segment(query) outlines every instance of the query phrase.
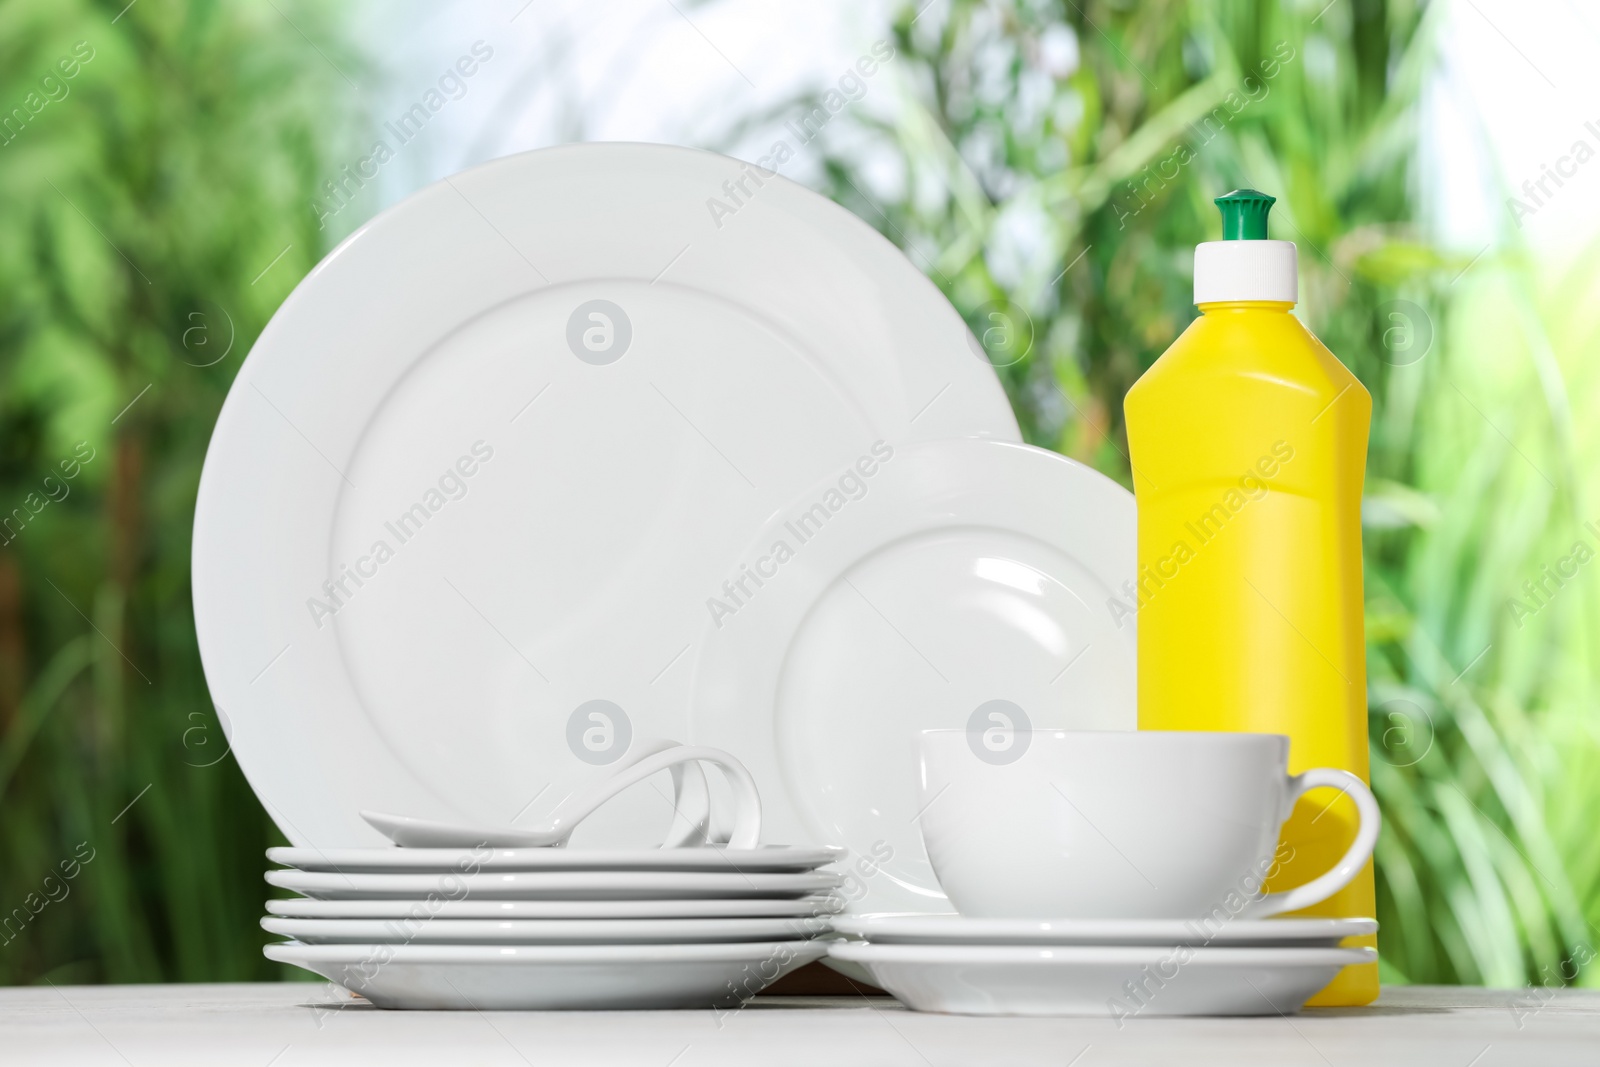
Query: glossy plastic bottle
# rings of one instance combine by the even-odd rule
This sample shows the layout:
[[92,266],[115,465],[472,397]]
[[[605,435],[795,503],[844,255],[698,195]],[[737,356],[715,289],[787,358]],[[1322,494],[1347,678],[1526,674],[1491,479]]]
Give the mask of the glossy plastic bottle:
[[[1196,248],[1196,301],[1201,314],[1127,393],[1125,411],[1138,507],[1138,581],[1115,610],[1136,612],[1138,633],[1138,713],[1140,729],[1278,732],[1291,737],[1290,772],[1328,765],[1368,778],[1360,509],[1371,408],[1370,394],[1290,312],[1299,295],[1294,243],[1265,240],[1272,197],[1243,189],[1220,198],[1225,240]],[[1285,827],[1273,891],[1304,883],[1332,866],[1356,835],[1355,805],[1339,794],[1319,790],[1302,799]],[[1333,897],[1300,915],[1368,918],[1376,913],[1371,861],[1355,881]],[[1376,964],[1346,968],[1311,1004],[1367,1004],[1379,993]]]

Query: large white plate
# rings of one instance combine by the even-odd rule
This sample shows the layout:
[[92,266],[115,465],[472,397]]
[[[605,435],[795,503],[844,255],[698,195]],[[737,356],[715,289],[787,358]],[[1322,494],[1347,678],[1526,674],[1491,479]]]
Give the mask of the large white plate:
[[842,877],[829,873],[734,873],[606,871],[596,872],[538,872],[458,874],[352,874],[274,870],[265,873],[267,883],[322,900],[398,899],[559,900],[796,897],[835,889],[843,883]]
[[793,898],[723,898],[643,900],[404,900],[320,900],[297,898],[267,900],[265,909],[274,916],[325,919],[365,919],[518,920],[577,919],[808,918],[836,913],[839,900],[828,896]]
[[975,745],[1000,712],[1035,729],[1132,729],[1135,725],[1135,638],[1132,618],[1111,610],[1135,572],[1135,505],[1131,493],[1080,463],[1028,446],[968,439],[895,446],[857,493],[826,495],[838,485],[818,485],[781,510],[742,558],[747,565],[769,575],[707,629],[695,680],[692,739],[737,753],[764,787],[764,828],[779,840],[839,843],[855,854],[838,865],[848,878],[841,892],[850,911],[951,912],[926,859],[918,827],[917,750],[919,730],[977,725]]
[[731,1009],[783,974],[826,953],[826,944],[811,940],[738,944],[577,946],[305,945],[291,942],[265,946],[266,957],[313,971],[385,1008],[495,1010],[659,1009],[705,1007]]
[[1117,1022],[1135,1017],[1201,1015],[1282,1015],[1298,1011],[1345,966],[1375,962],[1377,953],[1371,949],[1313,948],[1064,947],[1046,948],[866,944],[834,941],[829,958],[862,966],[875,984],[893,994],[913,1010],[984,1015],[1091,1015]]
[[829,931],[826,918],[547,920],[482,920],[424,919],[415,921],[368,919],[296,919],[267,916],[260,921],[266,931],[307,944],[377,943],[530,945],[591,944],[675,944],[769,941],[808,939]]
[[554,848],[476,849],[317,849],[270,847],[266,854],[269,861],[299,870],[374,873],[415,873],[484,870],[498,871],[587,870],[671,870],[717,872],[791,872],[811,870],[840,859],[842,848],[767,848],[748,850],[701,848],[642,850],[611,850]]
[[835,917],[831,924],[838,932],[866,939],[873,944],[1021,945],[1035,947],[1055,945],[1100,946],[1178,945],[1201,946],[1286,945],[1336,947],[1346,937],[1376,934],[1378,923],[1370,919],[1295,919],[1237,920],[1214,924],[1206,920],[1136,919],[1025,920],[964,918],[958,915],[849,915]]
[[[873,444],[971,434],[1016,439],[1015,420],[992,372],[954,310],[897,250],[849,213],[782,178],[754,186],[747,167],[715,154],[646,145],[577,145],[506,158],[432,185],[370,222],[326,258],[281,306],[240,370],[218,420],[201,479],[194,526],[193,587],[200,648],[211,691],[246,776],[292,844],[328,848],[384,843],[356,814],[362,808],[489,825],[541,820],[566,792],[621,756],[631,735],[681,738],[704,606],[762,522],[804,487],[869,455]],[[586,822],[578,841],[621,847],[656,845],[671,810],[665,793],[642,784]],[[712,218],[707,198],[726,197],[725,182],[750,192],[733,217]]]

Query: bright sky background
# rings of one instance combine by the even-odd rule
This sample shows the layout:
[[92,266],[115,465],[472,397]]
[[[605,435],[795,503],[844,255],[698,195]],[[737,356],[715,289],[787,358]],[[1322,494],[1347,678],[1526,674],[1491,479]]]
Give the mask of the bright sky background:
[[[576,139],[665,141],[692,144],[719,143],[731,120],[773,108],[802,88],[830,81],[879,37],[891,4],[882,0],[609,0],[602,4],[557,0],[434,3],[412,0],[371,11],[363,38],[395,77],[394,96],[371,102],[379,116],[394,117],[432,85],[435,76],[482,39],[495,55],[469,82],[466,96],[450,103],[383,173],[381,199],[386,205],[421,185],[468,165],[515,151]],[[1552,259],[1572,253],[1600,232],[1600,4],[1589,0],[1445,0],[1440,32],[1443,68],[1426,96],[1422,175],[1433,226],[1448,243],[1470,255],[1494,240],[1523,239]],[[1578,171],[1517,229],[1496,182],[1517,188],[1569,153],[1578,139],[1588,140],[1597,157]],[[892,107],[893,92],[874,101]]]
[[1443,70],[1429,97],[1425,113],[1426,183],[1433,193],[1435,226],[1456,246],[1472,252],[1496,237],[1519,233],[1494,179],[1516,190],[1570,153],[1576,140],[1586,140],[1596,157],[1579,167],[1560,189],[1547,180],[1552,195],[1522,222],[1520,237],[1547,255],[1559,257],[1577,252],[1600,232],[1600,45],[1600,5],[1590,0],[1453,0],[1442,38]]
[[719,0],[708,4],[683,0],[555,0],[433,3],[411,0],[372,12],[365,39],[398,82],[393,103],[378,105],[380,114],[397,114],[432,84],[432,77],[481,39],[495,49],[495,56],[471,81],[467,95],[442,110],[421,138],[384,172],[386,203],[462,167],[516,151],[572,140],[634,140],[703,145],[720,142],[731,121],[777,107],[803,87],[832,79],[882,35],[887,5],[877,0]]

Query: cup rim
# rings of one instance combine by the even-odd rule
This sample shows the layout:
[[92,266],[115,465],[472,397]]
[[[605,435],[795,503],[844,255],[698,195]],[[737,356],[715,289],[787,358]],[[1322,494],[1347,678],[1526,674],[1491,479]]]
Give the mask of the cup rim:
[[[1286,759],[1294,741],[1288,734],[1272,734],[1244,729],[1057,729],[1052,726],[1033,726],[1027,730],[1033,744],[1054,747],[1058,744],[1137,745],[1143,749],[1170,749],[1175,746],[1184,749],[1234,749],[1264,745],[1284,750]],[[938,745],[955,744],[955,736],[967,742],[972,730],[963,726],[941,726],[935,729],[923,729],[917,733],[918,745]]]
[[[1190,743],[1209,744],[1238,744],[1270,740],[1285,744],[1292,740],[1287,734],[1247,731],[1228,731],[1110,730],[1073,730],[1047,727],[1041,728],[1035,727],[1027,730],[1036,740],[1040,738],[1063,740],[1070,738],[1081,739],[1093,738],[1148,739],[1182,740]],[[970,729],[961,727],[922,729],[918,735],[925,740],[946,737],[966,737]]]

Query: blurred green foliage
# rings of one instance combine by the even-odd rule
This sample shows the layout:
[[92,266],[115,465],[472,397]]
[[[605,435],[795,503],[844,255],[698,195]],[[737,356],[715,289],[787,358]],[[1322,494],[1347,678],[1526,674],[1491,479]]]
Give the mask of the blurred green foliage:
[[260,957],[261,851],[276,835],[231,759],[200,670],[189,593],[189,537],[196,487],[210,429],[239,361],[278,303],[326,250],[308,206],[350,125],[349,87],[330,65],[338,51],[325,17],[306,5],[152,4],[53,0],[0,6],[0,374],[0,717],[0,982],[276,978],[280,970]]
[[[1511,229],[1476,258],[1435,249],[1418,224],[1418,111],[1441,7],[1402,0],[1154,0],[959,1],[896,17],[893,75],[905,92],[892,125],[857,107],[818,142],[823,189],[904,247],[961,310],[998,368],[1028,438],[1128,480],[1121,396],[1190,320],[1190,248],[1219,234],[1211,197],[1242,184],[1276,193],[1275,235],[1300,243],[1304,319],[1372,390],[1375,409],[1365,512],[1374,784],[1389,816],[1377,857],[1386,979],[1515,985],[1566,980],[1600,934],[1600,850],[1592,832],[1600,757],[1595,718],[1596,566],[1549,583],[1580,541],[1600,551],[1600,512],[1585,504],[1597,430],[1573,416],[1596,401],[1600,274],[1590,267],[1553,274],[1530,263]],[[0,502],[0,682],[0,982],[283,978],[259,953],[262,850],[277,837],[232,761],[200,672],[188,588],[190,518],[207,437],[239,361],[282,298],[328,248],[309,205],[359,145],[361,65],[326,12],[308,5],[137,4],[42,0],[0,9]]]

